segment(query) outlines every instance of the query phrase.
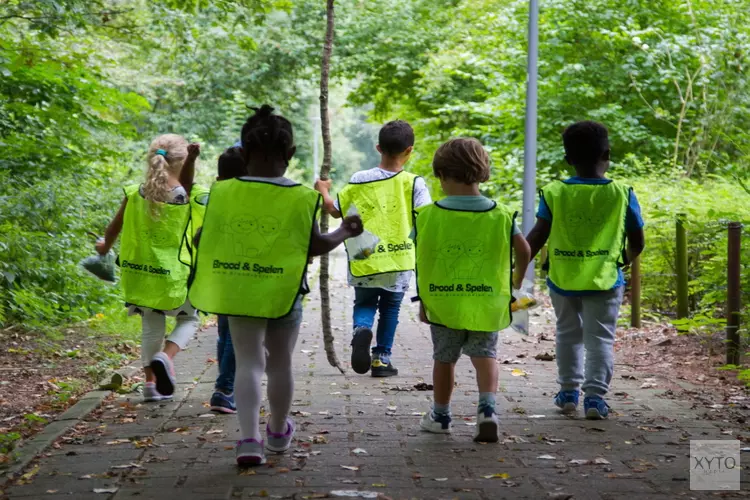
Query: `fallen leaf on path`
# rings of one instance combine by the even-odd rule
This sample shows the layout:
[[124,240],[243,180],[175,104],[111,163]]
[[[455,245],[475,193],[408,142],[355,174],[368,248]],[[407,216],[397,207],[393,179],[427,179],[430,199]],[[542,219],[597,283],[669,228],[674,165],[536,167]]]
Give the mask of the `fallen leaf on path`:
[[372,487],[381,487],[383,488],[387,486],[385,483],[374,483],[373,482]]
[[377,499],[380,493],[368,491],[348,490],[335,490],[330,492],[330,496],[335,497],[360,498]]
[[286,473],[290,472],[290,469],[288,468],[280,468],[276,470],[278,471],[277,472],[281,474],[282,473]]
[[645,382],[640,386],[640,389],[644,389],[653,388],[657,387],[657,384],[653,383]]
[[527,372],[523,371],[525,370],[515,368],[511,371],[511,375],[517,377],[521,376],[525,377],[528,376]]
[[565,439],[556,438],[544,437],[543,440],[551,444],[557,443],[561,443],[565,442]]
[[103,494],[116,493],[118,490],[117,486],[113,488],[97,488],[93,489],[93,492],[99,494]]
[[415,385],[414,384],[414,388],[419,391],[430,391],[434,390],[434,386],[431,384],[429,384],[422,382]]
[[20,479],[18,480],[16,484],[21,485],[25,484],[29,484],[35,475],[39,472],[41,466],[37,465],[36,465],[28,472],[22,475]]
[[537,459],[550,460],[554,460],[558,459],[554,456],[550,455],[540,455],[542,456],[538,456]]
[[352,471],[357,471],[361,469],[357,466],[353,466],[341,465],[341,468]]
[[46,493],[50,494],[54,494],[58,492],[60,490],[47,490]]
[[220,434],[224,432],[222,429],[214,429],[210,430],[206,433],[207,435],[216,434]]
[[571,500],[573,499],[573,495],[571,494],[559,492],[549,492],[547,498],[550,500]]
[[602,465],[609,465],[610,463],[609,461],[601,457],[597,457],[594,461],[593,463],[595,464]]
[[116,445],[121,444],[130,443],[130,440],[128,439],[119,439],[115,440],[106,442],[107,445]]
[[342,483],[347,484],[360,484],[360,481],[356,480],[349,479],[348,479],[341,480]]
[[256,475],[257,474],[255,470],[249,469],[243,469],[239,474],[239,475],[244,476]]
[[507,473],[497,473],[495,474],[488,475],[482,476],[486,479],[509,479],[510,475]]
[[205,413],[207,414],[203,414],[199,415],[199,418],[214,418],[215,416],[216,415],[209,413]]
[[545,418],[545,415],[530,415],[526,418],[534,419]]
[[547,361],[554,361],[555,359],[555,355],[550,353],[541,353],[536,355],[535,358],[536,360]]
[[141,468],[143,467],[139,464],[135,463],[129,463],[131,464],[121,465],[112,466],[109,468],[114,469],[136,469]]
[[356,455],[366,455],[368,454],[367,451],[361,448],[357,448],[353,450],[352,449],[352,453]]
[[633,475],[629,473],[614,473],[612,474],[608,474],[607,477],[612,479],[617,478],[621,478],[630,477]]
[[475,422],[466,422],[464,423],[468,426],[475,426],[478,424]]
[[572,465],[587,465],[591,463],[591,461],[586,459],[572,459],[574,460],[570,460],[568,463]]
[[325,436],[321,435],[316,435],[312,437],[311,436],[310,441],[314,444],[327,444],[328,442],[327,438]]
[[434,480],[439,482],[443,482],[448,480],[448,478],[434,478]]

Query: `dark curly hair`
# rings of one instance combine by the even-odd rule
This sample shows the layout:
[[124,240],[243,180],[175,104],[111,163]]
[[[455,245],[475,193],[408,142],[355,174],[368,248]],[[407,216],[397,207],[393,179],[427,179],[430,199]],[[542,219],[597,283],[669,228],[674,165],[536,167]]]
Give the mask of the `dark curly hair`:
[[287,162],[287,153],[294,145],[293,127],[290,121],[282,116],[273,114],[274,108],[266,103],[259,108],[252,108],[255,112],[242,127],[241,136],[242,147],[246,154],[253,152],[264,152],[267,158],[281,157]]
[[602,124],[592,121],[581,121],[568,126],[562,134],[563,143],[567,160],[573,166],[589,170],[596,166],[598,162],[605,158],[605,154],[610,148],[607,128]]

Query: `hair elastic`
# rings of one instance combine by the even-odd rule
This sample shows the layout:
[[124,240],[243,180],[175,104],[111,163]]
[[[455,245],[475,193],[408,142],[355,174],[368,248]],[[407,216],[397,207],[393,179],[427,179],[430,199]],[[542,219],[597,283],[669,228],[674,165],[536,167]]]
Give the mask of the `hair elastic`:
[[155,151],[155,155],[163,156],[166,160],[167,156],[167,151],[162,149],[158,149]]

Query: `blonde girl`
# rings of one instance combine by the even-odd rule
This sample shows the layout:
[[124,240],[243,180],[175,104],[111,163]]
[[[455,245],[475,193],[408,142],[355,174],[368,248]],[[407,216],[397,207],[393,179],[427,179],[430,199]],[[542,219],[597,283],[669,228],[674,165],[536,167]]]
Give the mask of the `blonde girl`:
[[[171,398],[175,389],[173,357],[186,346],[195,333],[198,323],[196,312],[187,299],[187,282],[189,274],[189,259],[182,259],[185,229],[190,217],[190,197],[193,186],[195,163],[200,151],[199,144],[189,144],[182,136],[167,133],[154,139],[148,150],[148,166],[145,183],[126,186],[121,207],[107,228],[104,239],[96,243],[96,251],[106,255],[122,232],[118,261],[121,269],[121,283],[130,315],[142,315],[141,355],[146,379],[143,393],[145,401],[158,401]],[[165,341],[167,315],[176,317],[176,326]]]

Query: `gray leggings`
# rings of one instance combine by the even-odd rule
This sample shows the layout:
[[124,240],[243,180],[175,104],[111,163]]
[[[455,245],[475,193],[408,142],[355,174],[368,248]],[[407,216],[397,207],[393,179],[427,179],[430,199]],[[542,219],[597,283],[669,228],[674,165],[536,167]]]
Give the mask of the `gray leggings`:
[[557,318],[556,352],[558,371],[558,382],[563,390],[576,390],[582,387],[586,396],[603,396],[608,392],[614,369],[614,345],[616,328],[624,287],[619,287],[613,290],[585,296],[565,296],[549,291]]

